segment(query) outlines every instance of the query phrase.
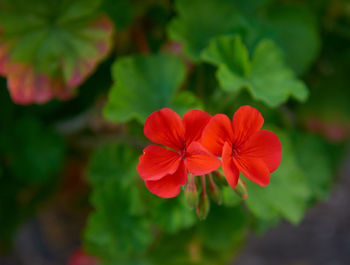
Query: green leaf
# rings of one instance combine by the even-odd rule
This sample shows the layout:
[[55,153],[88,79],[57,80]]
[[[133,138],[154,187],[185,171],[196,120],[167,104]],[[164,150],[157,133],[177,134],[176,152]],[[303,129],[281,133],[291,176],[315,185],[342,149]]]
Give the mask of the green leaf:
[[160,199],[152,194],[152,196],[157,198],[154,198],[156,206],[152,206],[151,213],[154,224],[156,225],[168,233],[175,233],[183,229],[189,228],[195,224],[198,219],[194,211],[190,210],[184,199],[183,194],[176,198],[164,200]]
[[328,196],[333,178],[333,173],[331,169],[331,164],[330,157],[327,151],[326,146],[323,140],[319,137],[304,133],[298,132],[295,136],[293,143],[297,154],[297,160],[303,170],[304,170],[309,187],[312,192],[313,197],[318,200],[324,199]]
[[155,264],[164,264],[165,259],[167,265],[188,264],[215,265],[221,265],[228,264],[239,251],[247,234],[247,223],[246,216],[241,208],[232,208],[228,209],[224,207],[214,205],[206,220],[201,222],[196,226],[191,229],[186,230],[182,230],[175,234],[165,234],[156,241],[148,255]]
[[10,166],[12,171],[15,176],[24,181],[38,183],[47,181],[50,178],[59,173],[63,165],[65,147],[62,137],[50,128],[45,127],[36,119],[28,117],[18,121],[15,125],[13,129],[7,137],[10,144],[9,157],[10,155]]
[[277,4],[271,5],[272,8],[268,11],[265,19],[270,27],[272,37],[281,47],[285,54],[286,62],[294,69],[296,73],[300,75],[310,68],[311,63],[315,60],[320,50],[320,33],[314,13],[307,9],[305,5],[292,3],[294,4]]
[[189,1],[185,0],[177,0],[175,4],[178,15],[171,22],[168,28],[168,32],[171,39],[181,42],[184,46],[185,52],[192,60],[199,61],[201,52],[208,44],[210,39],[216,36],[228,33],[234,26],[236,19],[237,10],[236,9],[235,0],[220,0],[222,1],[210,0],[203,1],[199,0],[193,0]]
[[115,84],[110,91],[108,101],[104,109],[104,115],[108,120],[116,122],[124,122],[135,118],[142,123],[152,112],[165,107],[173,107],[175,111],[185,112],[194,106],[198,106],[197,100],[192,95],[187,92],[175,96],[176,91],[185,79],[185,67],[183,62],[178,58],[164,54],[157,55],[139,56],[127,57],[117,60],[113,67],[112,72]]
[[8,86],[13,100],[18,104],[44,103],[55,97],[66,99],[73,96],[76,88],[93,72],[97,64],[110,52],[113,28],[108,18],[96,12],[100,4],[99,0],[50,1],[40,0],[27,1],[23,0],[5,0],[4,8],[0,9],[1,51],[1,59],[5,65],[2,70],[8,79]]
[[128,146],[124,144],[111,144],[107,145],[103,145],[96,149],[93,153],[87,169],[87,176],[89,181],[91,185],[96,186],[100,185],[109,181],[117,180],[123,183],[128,184],[132,183],[137,175],[136,168],[138,161],[138,154],[132,149]]
[[[247,216],[244,212],[241,207],[228,208],[221,206],[215,206],[211,208],[211,209],[207,219],[203,222],[199,223],[198,228],[198,233],[204,245],[211,249],[216,250],[223,251],[232,249],[240,245],[245,237],[248,230],[247,223]],[[229,254],[233,255],[233,251]]]
[[287,135],[274,129],[273,131],[279,136],[282,144],[282,160],[278,169],[271,174],[271,179],[269,185],[266,187],[262,187],[248,180],[246,182],[248,189],[248,197],[246,201],[248,207],[258,218],[272,220],[279,216],[281,216],[288,220],[293,224],[297,224],[301,221],[308,206],[308,201],[312,195],[312,187],[310,187],[305,174],[298,164],[296,158],[296,154],[293,149],[293,147]]
[[228,207],[231,207],[239,205],[242,201],[242,199],[231,187],[227,186],[223,186],[222,188],[221,186],[223,204]]
[[133,8],[132,4],[130,0],[104,0],[102,1],[102,5],[101,7],[103,11],[107,13],[114,23],[115,26],[117,31],[123,30],[125,28],[129,25],[133,17]]
[[173,98],[173,99],[171,103],[170,108],[174,109],[181,116],[183,116],[188,110],[193,109],[203,109],[203,105],[202,104],[199,100],[192,92],[188,91],[183,91],[179,93]]
[[84,241],[85,249],[91,254],[107,260],[111,259],[116,262],[126,260],[133,256],[142,254],[146,249],[152,238],[152,234],[149,221],[141,216],[136,215],[131,213],[131,208],[130,193],[135,187],[131,186],[127,189],[123,189],[118,181],[114,180],[100,185],[94,189],[91,201],[95,209],[94,213],[90,215],[84,235]]
[[281,219],[278,215],[277,217],[270,219],[263,219],[255,218],[253,221],[253,230],[256,234],[260,235],[264,235],[267,231],[273,227],[276,227],[281,221]]
[[237,6],[238,6],[240,11],[245,13],[249,15],[255,14],[258,10],[260,10],[272,2],[272,0],[248,0],[250,1],[244,0],[235,0]]
[[300,101],[305,101],[308,95],[308,91],[304,83],[296,78],[292,70],[287,67],[284,62],[282,53],[272,41],[268,40],[262,40],[256,47],[250,61],[248,51],[239,36],[224,36],[213,39],[207,48],[203,51],[202,56],[203,60],[218,66],[217,77],[222,88],[227,91],[235,93],[239,92],[241,89],[246,88],[256,100],[262,101],[270,107],[275,107],[287,101],[289,97],[293,97]]
[[145,211],[146,205],[138,189],[138,176],[136,170],[136,165],[138,154],[124,144],[111,144],[99,147],[94,153],[89,163],[87,175],[93,187],[91,201],[96,211],[90,215],[84,235],[84,245],[88,253],[99,257],[108,264],[109,261],[116,262],[119,264],[130,264],[128,262],[144,252],[153,237],[149,220],[143,216]]

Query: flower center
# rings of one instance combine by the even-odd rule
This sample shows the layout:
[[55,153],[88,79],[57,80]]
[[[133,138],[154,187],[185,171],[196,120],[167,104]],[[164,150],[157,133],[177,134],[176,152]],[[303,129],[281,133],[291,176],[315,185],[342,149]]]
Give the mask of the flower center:
[[187,151],[185,146],[183,149],[183,150],[178,152],[182,159],[185,159]]
[[233,148],[232,151],[232,156],[235,157],[239,156],[239,149],[235,148]]

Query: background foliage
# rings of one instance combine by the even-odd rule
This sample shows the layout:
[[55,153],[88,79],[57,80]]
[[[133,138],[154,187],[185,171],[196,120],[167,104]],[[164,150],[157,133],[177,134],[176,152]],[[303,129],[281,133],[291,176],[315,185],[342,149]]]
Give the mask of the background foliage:
[[[84,161],[84,171],[89,187],[83,187],[89,194],[81,204],[92,206],[82,237],[82,244],[86,252],[99,258],[100,264],[138,264],[143,265],[170,264],[226,264],[235,257],[245,242],[249,231],[262,232],[284,220],[298,225],[308,208],[327,197],[336,178],[337,167],[350,131],[349,87],[350,45],[350,4],[344,0],[281,1],[277,0],[175,0],[147,1],[117,0],[82,0],[46,1],[0,0],[0,90],[0,249],[9,249],[16,229],[55,195],[70,164],[77,159]],[[182,115],[189,109],[198,108],[213,114],[224,113],[231,116],[238,107],[247,104],[256,107],[265,117],[265,128],[270,128],[281,138],[283,149],[282,162],[278,170],[273,173],[269,187],[262,188],[247,180],[248,198],[244,200],[222,183],[222,205],[217,205],[212,201],[208,219],[201,222],[185,204],[183,196],[165,200],[150,194],[135,171],[138,157],[147,143],[142,131],[144,121],[150,113],[164,107],[170,107]]]

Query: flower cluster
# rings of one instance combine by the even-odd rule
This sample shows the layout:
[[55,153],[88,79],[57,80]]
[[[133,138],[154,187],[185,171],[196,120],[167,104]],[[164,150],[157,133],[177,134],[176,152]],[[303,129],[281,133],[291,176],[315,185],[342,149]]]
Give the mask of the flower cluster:
[[[266,186],[270,180],[270,173],[277,169],[281,161],[282,151],[281,143],[276,135],[270,131],[261,130],[264,120],[260,112],[249,106],[243,106],[235,112],[232,122],[226,115],[220,114],[212,116],[200,110],[192,110],[187,112],[182,119],[177,113],[167,108],[162,109],[151,114],[147,119],[144,126],[144,133],[147,138],[158,145],[151,145],[145,148],[140,158],[137,168],[147,187],[153,193],[164,198],[170,198],[178,195],[182,185],[188,184],[185,191],[196,192],[194,176],[203,176],[209,174],[209,184],[211,190],[215,190],[216,186],[210,173],[217,171],[216,177],[220,175],[218,168],[222,165],[223,172],[228,183],[233,189],[237,189],[240,172],[249,179],[259,185]],[[205,193],[205,179],[202,177],[202,193]],[[188,173],[190,177],[188,182]]]
[[153,193],[164,198],[169,198],[177,196],[180,191],[180,186],[186,184],[188,172],[194,176],[198,176],[208,174],[220,167],[220,161],[216,156],[205,149],[199,142],[204,129],[212,117],[208,114],[199,110],[193,110],[189,111],[185,114],[183,119],[176,113],[170,109],[165,108],[155,112],[150,115],[145,122],[144,131],[145,135],[148,139],[165,147],[154,145],[150,145],[143,150],[143,155],[141,155],[137,169],[140,175],[145,181],[147,188]]

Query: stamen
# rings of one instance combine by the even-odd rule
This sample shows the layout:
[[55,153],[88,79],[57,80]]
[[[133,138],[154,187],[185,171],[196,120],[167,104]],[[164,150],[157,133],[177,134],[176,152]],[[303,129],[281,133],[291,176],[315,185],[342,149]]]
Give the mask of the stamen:
[[233,157],[237,157],[239,154],[239,150],[235,148],[233,148],[232,151],[232,155]]

